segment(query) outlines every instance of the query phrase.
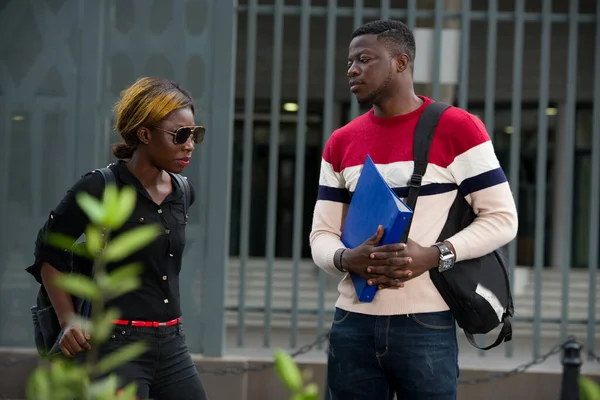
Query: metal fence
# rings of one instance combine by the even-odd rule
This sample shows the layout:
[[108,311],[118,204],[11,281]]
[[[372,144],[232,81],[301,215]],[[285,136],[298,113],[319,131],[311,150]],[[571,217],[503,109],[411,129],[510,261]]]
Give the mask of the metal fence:
[[[216,357],[243,347],[283,345],[295,348],[327,331],[336,297],[336,283],[311,262],[308,235],[316,194],[321,148],[333,130],[363,112],[349,94],[345,73],[347,47],[352,29],[367,21],[385,17],[405,21],[417,34],[418,92],[457,105],[479,115],[493,138],[498,156],[509,178],[520,211],[520,234],[510,247],[511,278],[517,297],[517,327],[521,336],[530,337],[533,356],[540,356],[544,330],[555,330],[556,340],[564,341],[570,332],[587,338],[587,348],[593,350],[598,318],[596,303],[599,259],[600,145],[600,1],[408,0],[404,1],[332,0],[173,1],[117,0],[47,2],[11,0],[0,6],[1,47],[0,88],[1,159],[0,210],[2,220],[17,230],[3,229],[0,245],[0,319],[11,318],[15,323],[0,328],[0,345],[32,346],[28,309],[37,288],[22,272],[30,258],[35,233],[50,209],[79,175],[109,161],[108,145],[117,139],[111,132],[110,108],[120,89],[140,75],[154,74],[173,78],[192,90],[199,108],[198,118],[209,131],[196,163],[187,172],[198,194],[189,225],[189,239],[181,281],[188,342],[192,350]],[[510,342],[505,354],[513,355]]]

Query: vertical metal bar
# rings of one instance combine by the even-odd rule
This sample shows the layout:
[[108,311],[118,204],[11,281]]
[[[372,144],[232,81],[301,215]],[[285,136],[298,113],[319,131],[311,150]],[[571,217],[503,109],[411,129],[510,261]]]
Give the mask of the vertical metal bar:
[[[110,41],[106,40],[108,35],[106,27],[108,23],[108,14],[110,2],[103,0],[95,2],[80,1],[82,19],[80,19],[81,44],[80,51],[81,57],[77,75],[78,84],[77,88],[78,92],[76,106],[76,132],[82,132],[91,130],[95,132],[105,132],[104,116],[99,115],[99,110],[103,110],[103,104],[105,93],[105,73],[108,68],[105,62],[105,55],[109,52]],[[102,135],[94,135],[94,156],[90,157],[90,139],[84,135],[75,135],[77,151],[76,167],[78,171],[87,171],[97,168],[96,159],[97,142],[102,139]],[[82,98],[90,102],[93,106],[83,106]]]
[[[353,21],[354,29],[358,28],[362,25],[363,21],[363,16],[364,0],[354,0],[354,16]],[[350,111],[350,119],[354,119],[359,115],[360,109],[359,105],[356,99],[353,94],[350,94],[350,102],[351,106]]]
[[444,10],[444,0],[436,0],[435,3],[434,32],[433,64],[433,73],[432,82],[433,86],[432,95],[433,99],[439,101],[440,89],[441,52],[442,44],[442,34]]
[[535,240],[534,257],[534,268],[535,272],[534,287],[534,315],[533,354],[534,358],[539,357],[540,353],[542,273],[544,266],[544,258],[546,207],[546,191],[547,185],[548,117],[545,111],[548,107],[549,96],[551,29],[552,0],[543,0],[542,9],[541,51],[539,68],[540,72],[539,83],[538,128],[537,141],[536,192]]
[[233,137],[237,24],[237,0],[220,0],[212,3],[212,39],[213,44],[211,49],[212,73],[209,81],[211,85],[212,103],[209,130],[219,134],[207,135],[206,143],[210,169],[210,175],[208,185],[207,207],[210,211],[207,217],[207,230],[211,232],[206,237],[206,251],[205,264],[211,266],[210,273],[204,275],[202,291],[202,304],[211,304],[203,310],[206,323],[202,325],[203,351],[204,355],[210,357],[221,357],[224,353],[226,280],[228,267],[230,237],[229,236],[231,197],[231,176]]
[[276,0],[274,10],[273,39],[274,37],[272,66],[271,103],[269,154],[269,168],[267,210],[267,223],[266,246],[267,268],[265,280],[265,299],[264,332],[263,343],[266,348],[270,345],[271,319],[272,315],[272,286],[275,255],[277,224],[278,180],[279,140],[280,125],[282,61],[284,26],[283,10],[284,0]]
[[[495,104],[495,84],[496,62],[496,49],[498,0],[489,0],[488,5],[488,18],[486,68],[485,93],[484,120],[487,131],[492,141],[494,138],[495,118],[494,120]],[[483,357],[486,353],[482,350],[478,350],[478,354]],[[482,344],[485,345],[486,337],[482,335],[481,340]]]
[[390,17],[390,0],[381,0],[381,17],[379,17],[383,20],[389,19]]
[[417,4],[416,0],[408,0],[407,11],[407,25],[410,30],[414,31],[416,27],[416,20]]
[[249,239],[251,204],[252,172],[254,120],[255,75],[257,15],[258,0],[248,0],[246,43],[246,63],[244,115],[243,148],[242,186],[241,201],[240,232],[240,248],[239,252],[240,270],[237,315],[237,346],[243,346],[244,338],[247,263],[249,252]]
[[568,39],[566,85],[565,124],[562,130],[562,139],[564,155],[566,181],[570,185],[559,191],[562,197],[561,203],[568,211],[563,213],[563,219],[561,223],[562,243],[564,247],[562,263],[562,288],[561,311],[561,324],[560,328],[561,340],[566,340],[569,323],[568,319],[569,295],[569,278],[572,261],[571,255],[572,251],[572,212],[573,196],[572,187],[574,155],[575,120],[575,109],[577,74],[578,16],[579,0],[570,0],[569,5]]
[[[513,129],[510,145],[509,179],[515,201],[518,209],[520,188],[519,187],[521,142],[522,94],[523,66],[524,49],[525,11],[525,0],[515,2],[514,40],[513,61],[512,111],[511,122]],[[517,260],[517,243],[514,239],[509,245],[509,278],[511,288],[514,288],[514,279],[515,267]],[[506,344],[506,356],[511,358],[513,351],[512,341]]]
[[310,34],[310,0],[302,0],[300,26],[300,47],[298,93],[298,115],[297,126],[294,195],[293,238],[293,282],[292,305],[292,314],[290,344],[292,348],[296,346],[297,340],[298,312],[299,282],[298,278],[302,247],[303,238],[302,234],[303,216],[303,207],[305,163],[306,133],[307,112],[306,108],[307,102]]
[[[335,78],[334,74],[335,70],[336,27],[337,19],[336,14],[337,0],[328,0],[327,21],[326,63],[325,68],[324,115],[322,135],[322,140],[323,148],[333,129],[333,125],[335,82]],[[318,287],[318,320],[317,333],[319,336],[323,334],[324,330],[325,290],[326,292],[326,276],[324,270],[319,268]],[[319,348],[323,347],[320,344]]]
[[498,6],[498,0],[489,0],[488,20],[487,41],[486,68],[485,95],[485,106],[484,115],[486,128],[493,141],[494,132],[495,92],[496,57]]
[[470,40],[470,27],[471,23],[470,19],[471,9],[471,0],[462,0],[461,10],[461,35],[460,58],[460,81],[458,91],[458,106],[466,111],[468,107],[469,66]]
[[600,0],[597,0],[596,11],[595,63],[594,92],[593,124],[592,133],[592,151],[590,173],[590,216],[588,254],[589,285],[588,302],[587,351],[591,352],[595,352],[596,305],[597,271],[599,263],[599,253],[598,249],[600,225],[600,213],[597,205],[600,204],[600,181],[598,177],[600,174]]

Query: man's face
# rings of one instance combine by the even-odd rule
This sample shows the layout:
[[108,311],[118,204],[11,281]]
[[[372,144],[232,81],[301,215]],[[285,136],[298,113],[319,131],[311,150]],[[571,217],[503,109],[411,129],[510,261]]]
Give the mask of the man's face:
[[351,92],[355,94],[357,101],[361,104],[373,104],[378,102],[385,94],[394,76],[395,68],[394,69],[395,62],[384,45],[383,41],[377,39],[377,35],[371,34],[359,36],[354,38],[349,45],[348,66],[347,73]]

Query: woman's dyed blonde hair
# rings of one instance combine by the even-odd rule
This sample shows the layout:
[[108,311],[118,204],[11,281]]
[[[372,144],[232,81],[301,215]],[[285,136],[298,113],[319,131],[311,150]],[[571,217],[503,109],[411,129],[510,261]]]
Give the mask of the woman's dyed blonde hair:
[[114,109],[116,117],[115,129],[126,143],[120,143],[113,146],[113,154],[120,159],[130,159],[139,144],[137,132],[139,127],[155,125],[165,118],[172,112],[179,109],[189,107],[193,113],[195,112],[191,95],[176,83],[167,79],[155,77],[143,77],[121,92],[121,97],[116,103]]

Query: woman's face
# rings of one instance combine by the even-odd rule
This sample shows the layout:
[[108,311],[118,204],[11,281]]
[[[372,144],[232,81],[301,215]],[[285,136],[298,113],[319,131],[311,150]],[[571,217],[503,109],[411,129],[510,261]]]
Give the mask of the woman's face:
[[182,108],[172,112],[163,120],[150,129],[147,151],[151,161],[158,169],[162,169],[172,173],[181,173],[189,163],[194,149],[193,137],[191,135],[184,144],[175,144],[173,134],[181,127],[195,125],[194,116],[190,108]]

